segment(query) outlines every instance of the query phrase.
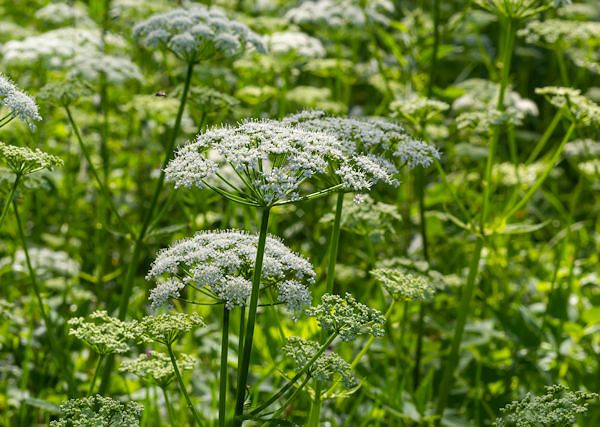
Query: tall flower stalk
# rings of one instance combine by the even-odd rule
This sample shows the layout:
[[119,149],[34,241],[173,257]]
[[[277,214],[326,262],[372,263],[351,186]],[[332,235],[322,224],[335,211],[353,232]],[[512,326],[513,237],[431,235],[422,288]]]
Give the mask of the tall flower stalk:
[[[155,15],[137,25],[134,29],[134,36],[146,48],[163,48],[171,52],[178,58],[188,65],[177,113],[164,154],[159,176],[154,188],[149,206],[145,212],[140,229],[135,235],[131,258],[128,264],[119,305],[118,316],[121,320],[126,317],[135,277],[142,253],[144,241],[154,219],[164,185],[166,168],[173,155],[192,80],[195,65],[206,60],[233,57],[241,53],[249,46],[264,52],[264,47],[258,36],[241,23],[231,21],[220,11],[199,5],[189,9],[175,9],[167,13]],[[108,359],[102,383],[101,390],[106,390],[109,381],[112,359]]]
[[265,207],[262,212],[257,251],[252,282],[252,288],[246,324],[244,334],[244,343],[243,348],[238,358],[238,376],[237,391],[233,426],[241,426],[243,421],[241,417],[244,411],[244,407],[249,368],[256,321],[256,315],[258,304],[258,296],[260,285],[263,263],[270,211],[270,207]]
[[[449,393],[452,385],[457,364],[465,326],[468,318],[477,281],[481,255],[484,245],[485,227],[487,220],[492,183],[491,174],[498,143],[501,131],[499,126],[494,126],[489,144],[484,179],[484,188],[482,198],[482,206],[479,224],[481,235],[477,237],[468,272],[467,279],[460,302],[458,314],[450,347],[450,351],[444,367],[437,404],[436,413],[441,419],[447,405]],[[516,30],[516,22],[512,17],[508,17],[503,21],[504,25],[501,33],[503,40],[501,46],[502,51],[501,62],[502,71],[496,109],[498,111],[505,111],[504,97],[509,83],[510,69]]]
[[[245,398],[253,344],[265,247],[271,207],[317,198],[341,190],[366,191],[379,180],[393,182],[393,168],[390,162],[366,154],[353,152],[347,149],[346,142],[338,138],[336,134],[316,131],[287,120],[281,122],[265,120],[260,121],[246,121],[234,128],[216,128],[199,135],[196,140],[180,149],[174,159],[167,167],[167,179],[174,181],[176,186],[209,188],[231,201],[261,209],[261,222],[253,271],[249,303],[244,324],[243,339],[238,359],[237,393],[233,425],[242,425]],[[311,190],[306,191],[306,184],[319,185]],[[329,261],[333,266],[336,258],[332,256]]]
[[[484,175],[481,209],[477,226],[472,223],[472,230],[478,229],[476,240],[468,270],[466,282],[460,301],[458,314],[447,358],[444,366],[436,410],[439,424],[447,406],[459,357],[464,331],[470,312],[478,278],[482,252],[491,233],[487,230],[493,182],[492,172],[501,132],[500,125],[494,125],[491,132]],[[505,97],[510,83],[511,63],[517,29],[520,22],[539,13],[560,5],[562,1],[552,2],[537,0],[512,0],[503,2],[495,0],[476,0],[480,6],[498,16],[502,23],[500,36],[501,68],[500,81],[496,106],[496,112],[503,113],[506,109]],[[588,114],[590,110],[598,111],[583,98],[582,107],[577,111],[572,111],[572,122],[558,148],[552,156],[545,171],[530,188],[526,195],[514,204],[509,204],[501,218],[504,223],[530,199],[545,180],[558,159],[562,149],[572,134],[578,115],[583,120],[596,114]],[[570,97],[579,97],[578,93],[550,88],[547,93],[558,95],[557,106],[561,108],[569,104]],[[556,114],[550,127],[555,126],[561,115]],[[546,142],[552,132],[543,134],[542,141]],[[509,143],[514,144],[513,140],[509,137]]]

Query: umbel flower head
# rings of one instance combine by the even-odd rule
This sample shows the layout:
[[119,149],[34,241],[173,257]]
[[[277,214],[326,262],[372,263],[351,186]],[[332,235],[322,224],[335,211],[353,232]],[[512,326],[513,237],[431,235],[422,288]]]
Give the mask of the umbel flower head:
[[[286,19],[295,24],[305,27],[332,30],[341,30],[353,27],[364,27],[369,19],[385,25],[389,22],[389,16],[394,13],[394,6],[392,2],[388,0],[368,0],[360,2],[353,0],[313,0],[302,2],[296,7],[289,10],[285,15]],[[364,4],[364,8],[360,5]]]
[[[172,382],[175,377],[175,372],[169,356],[163,353],[153,351],[149,351],[140,355],[135,359],[124,360],[121,365],[118,371],[133,374],[146,381],[150,381],[155,383],[160,387],[164,389]],[[197,363],[196,359],[189,355],[180,353],[177,365],[180,371],[193,370]]]
[[[34,248],[29,249],[28,253],[33,268],[38,276],[46,278],[54,276],[75,277],[79,274],[80,268],[79,263],[71,258],[68,253],[61,251],[57,251],[47,248]],[[24,250],[18,250],[15,254],[12,269],[16,272],[27,272],[26,258]]]
[[573,47],[577,47],[589,42],[597,44],[600,40],[600,22],[588,21],[584,22],[560,19],[547,19],[543,21],[534,20],[528,23],[523,29],[519,30],[518,35],[524,37],[526,42],[546,47],[556,46],[560,48]]
[[597,50],[600,45],[600,22],[562,19],[547,19],[543,21],[533,21],[528,23],[525,28],[518,32],[519,36],[524,37],[526,42],[550,49],[560,50],[561,54],[568,56],[577,66],[584,67],[597,74],[600,74],[600,51]]
[[[329,381],[327,382],[335,381],[337,377],[341,377],[342,384],[347,388],[351,388],[356,386],[358,382],[352,372],[351,365],[335,352],[326,352],[317,358],[313,365],[307,371],[308,375],[322,382]],[[297,371],[301,371],[317,353],[321,346],[318,342],[312,341],[308,341],[298,337],[290,337],[283,348],[283,352],[292,359],[296,366]]]
[[38,98],[44,101],[61,107],[68,106],[81,97],[87,96],[93,93],[93,87],[88,82],[84,82],[80,80],[66,79],[65,80],[48,82],[47,84],[42,87],[38,93]]
[[528,393],[522,400],[512,402],[500,410],[500,414],[496,421],[496,427],[507,427],[511,426],[522,427],[555,426],[566,426],[575,423],[578,416],[586,412],[589,405],[589,401],[598,399],[598,394],[579,391],[570,391],[567,387],[560,385],[546,386],[545,394],[538,396]]
[[21,147],[10,145],[0,142],[0,159],[4,159],[8,167],[14,174],[23,176],[34,173],[41,170],[52,170],[54,167],[63,165],[63,161],[59,158],[53,155],[44,152],[38,149],[31,149],[27,147]]
[[139,67],[126,57],[112,55],[93,50],[86,50],[79,53],[65,63],[68,70],[67,78],[76,81],[83,80],[91,82],[97,82],[103,72],[107,83],[114,84],[122,84],[127,82],[136,81],[141,82],[143,78]]
[[572,0],[475,0],[475,3],[484,9],[492,13],[502,17],[518,20],[526,19],[550,9],[559,7],[565,4],[570,4]]
[[565,146],[564,153],[565,157],[579,160],[584,159],[589,159],[600,158],[600,141],[589,139],[579,139],[572,141],[568,142]]
[[504,111],[496,110],[501,87],[497,83],[483,79],[474,78],[463,81],[457,85],[464,90],[465,94],[457,98],[452,105],[452,109],[459,114],[456,120],[458,128],[474,128],[479,132],[483,133],[491,130],[493,126],[498,126],[508,123],[518,125],[528,116],[537,116],[539,112],[536,104],[529,99],[521,97],[519,93],[509,89],[505,92],[504,101]]
[[145,318],[135,324],[139,329],[140,335],[144,340],[157,342],[166,345],[170,345],[176,341],[184,334],[197,327],[204,326],[205,324],[201,316],[196,313],[188,315],[184,313],[172,312],[143,317]]
[[122,321],[117,318],[109,316],[106,311],[95,311],[87,319],[80,317],[73,318],[68,321],[70,328],[69,334],[72,335],[88,344],[95,352],[101,355],[105,355],[117,353],[126,353],[129,349],[128,342],[138,340],[143,330],[138,323],[134,321],[130,322]]
[[384,332],[383,326],[385,322],[385,317],[378,311],[358,302],[351,294],[347,293],[343,296],[328,294],[323,295],[320,305],[308,308],[306,312],[308,316],[316,318],[322,328],[329,333],[335,333],[344,341],[352,341],[360,334],[369,334],[376,337],[383,336]]
[[432,99],[415,94],[413,94],[406,97],[395,99],[390,105],[390,109],[395,116],[399,116],[411,121],[416,121],[418,124],[423,123],[425,124],[443,118],[442,113],[451,107],[446,103],[438,100]]
[[[348,156],[354,156],[357,162],[367,158],[373,162],[381,164],[382,169],[388,170],[388,174],[396,173],[397,169],[390,160],[396,160],[412,169],[418,166],[427,167],[431,165],[434,159],[440,159],[439,151],[433,146],[412,138],[401,125],[389,121],[382,118],[352,118],[329,116],[322,111],[313,110],[303,112],[286,117],[282,122],[312,131],[321,131],[333,134],[341,141],[344,154]],[[379,180],[390,184],[396,184],[392,177],[382,174]],[[379,178],[379,174],[372,174]]]
[[309,35],[303,32],[295,31],[287,31],[285,32],[276,32],[266,37],[266,42],[269,48],[269,52],[275,55],[286,55],[310,58],[321,58],[325,56],[326,52],[324,47],[320,40]]
[[85,10],[77,6],[69,4],[65,2],[53,2],[35,11],[35,18],[45,23],[56,26],[60,25],[80,23],[88,23],[92,22]]
[[[33,35],[20,40],[11,40],[0,47],[0,52],[2,56],[2,62],[7,65],[21,65],[30,67],[32,63],[44,61],[48,68],[59,68],[64,67],[67,60],[79,53],[92,50],[99,51],[102,47],[101,31],[97,28],[84,28],[66,27],[53,30],[37,35]],[[106,45],[119,46],[123,45],[124,40],[114,34],[108,33],[105,38]]]
[[[346,195],[341,218],[341,225],[342,229],[355,234],[366,236],[375,241],[384,241],[386,237],[396,232],[395,229],[397,225],[402,219],[398,206],[381,202],[376,202],[373,198],[368,195],[363,195],[355,197],[355,203],[351,203],[350,195]],[[320,222],[325,223],[333,223],[335,217],[334,213],[328,213],[321,218]]]
[[369,272],[390,294],[394,298],[403,301],[427,301],[434,295],[435,289],[426,276],[417,273],[413,273],[401,268],[379,268]]
[[563,109],[570,115],[572,120],[579,125],[596,127],[600,126],[600,106],[587,97],[581,94],[580,90],[567,87],[544,87],[535,89],[536,93],[545,97],[547,101],[557,108]]
[[171,51],[179,58],[189,63],[193,63],[198,61],[215,57],[222,57],[227,58],[236,56],[251,48],[259,52],[266,52],[265,47],[260,37],[249,29],[244,23],[228,19],[221,10],[200,5],[196,5],[188,9],[175,9],[168,12],[154,15],[148,19],[136,25],[133,30],[133,37],[139,41],[144,48],[165,48]]
[[[167,180],[174,182],[176,186],[209,188],[234,201],[254,206],[274,206],[317,197],[332,191],[343,190],[360,192],[368,190],[378,181],[393,183],[394,168],[391,163],[372,155],[350,155],[344,143],[332,133],[308,130],[283,122],[271,120],[245,121],[237,126],[215,128],[199,135],[195,141],[181,147],[166,169]],[[308,194],[309,183],[320,188]]]
[[4,126],[13,119],[17,118],[22,121],[33,130],[35,129],[35,121],[41,120],[41,116],[39,115],[37,106],[34,100],[16,87],[9,79],[0,73],[0,105],[3,109],[0,109],[0,127]]
[[130,427],[138,427],[140,424],[140,418],[144,409],[142,405],[133,401],[122,403],[109,397],[105,397],[98,395],[76,399],[72,399],[65,402],[60,405],[60,419],[50,422],[50,427],[107,427],[111,426]]
[[[252,286],[251,282],[257,250],[258,235],[232,230],[232,231],[198,232],[193,237],[178,241],[169,247],[160,251],[151,267],[147,277],[158,279],[158,284],[151,292],[150,298],[153,308],[160,307],[170,300],[179,298],[181,292],[185,286],[193,287],[214,300],[225,303],[228,309],[245,304],[250,295]],[[278,286],[278,302],[287,304],[294,312],[301,311],[302,307],[311,304],[311,296],[306,285],[314,282],[315,273],[311,265],[307,260],[288,249],[278,238],[268,236],[266,242],[262,273],[262,287]]]

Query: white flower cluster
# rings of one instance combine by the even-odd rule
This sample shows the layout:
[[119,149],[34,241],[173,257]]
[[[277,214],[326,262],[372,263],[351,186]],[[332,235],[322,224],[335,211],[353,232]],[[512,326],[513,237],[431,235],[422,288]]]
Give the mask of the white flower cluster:
[[[251,293],[251,281],[257,249],[258,235],[238,231],[218,231],[216,232],[198,232],[193,237],[181,240],[159,252],[147,276],[148,279],[158,279],[158,284],[151,292],[150,300],[153,308],[158,308],[172,299],[178,298],[182,289],[187,285],[204,291],[220,301],[224,302],[229,309],[245,304]],[[315,273],[311,265],[307,260],[291,251],[277,238],[267,237],[263,263],[262,278],[263,287],[277,284],[279,292],[279,302],[286,303],[291,311],[296,312],[311,304],[311,297],[306,285],[314,282]]]
[[69,71],[67,77],[71,79],[82,79],[94,82],[99,80],[100,73],[104,73],[107,82],[113,84],[121,84],[133,80],[142,81],[143,77],[138,66],[132,62],[129,58],[106,54],[95,50],[87,50],[79,53],[65,63],[66,67]]
[[526,27],[519,31],[518,35],[524,37],[527,43],[542,45],[550,45],[567,46],[584,44],[595,40],[597,45],[600,38],[600,22],[584,21],[586,22],[557,19],[548,19],[543,21],[532,21],[527,23]]
[[[483,113],[495,110],[498,101],[499,91],[499,85],[491,81],[482,79],[468,79],[457,85],[465,90],[465,94],[456,99],[452,105],[453,110],[460,113],[470,112]],[[507,89],[504,99],[505,114],[508,116],[507,120],[517,124],[528,116],[537,116],[539,112],[537,105],[532,101],[526,98],[521,97],[517,92]]]
[[297,320],[299,314],[303,312],[304,308],[312,304],[312,295],[308,288],[303,284],[297,281],[291,280],[286,280],[278,285],[278,299],[280,303],[285,303],[292,314],[292,319]]
[[[60,68],[65,66],[65,61],[80,53],[91,50],[100,50],[102,43],[100,30],[95,28],[81,28],[67,27],[53,30],[37,35],[30,36],[20,40],[12,40],[3,45],[0,50],[2,61],[5,65],[29,65],[36,62],[45,61],[50,68]],[[113,34],[108,34],[106,40],[108,45],[123,46],[123,40]]]
[[[46,277],[56,275],[67,277],[74,277],[78,276],[80,269],[79,263],[71,258],[65,251],[57,251],[47,248],[29,248],[29,254],[32,266],[40,277]],[[18,250],[15,254],[13,264],[13,270],[17,272],[27,272],[26,258],[23,250]]]
[[33,99],[17,88],[8,78],[1,74],[0,75],[0,105],[9,111],[9,115],[1,118],[0,121],[0,127],[7,123],[7,119],[17,117],[18,118],[28,125],[31,129],[35,129],[34,122],[41,120],[41,116],[39,115],[37,106]]
[[277,55],[284,55],[293,54],[301,57],[312,58],[321,58],[325,56],[326,52],[324,47],[320,40],[309,35],[303,32],[295,31],[288,31],[284,32],[276,32],[266,37],[266,42],[270,53]]
[[527,24],[525,28],[519,31],[519,35],[525,38],[526,42],[544,47],[559,49],[561,54],[568,56],[576,65],[586,68],[600,75],[600,52],[597,50],[600,45],[600,22],[590,21],[578,21],[562,19],[548,19],[543,21],[533,21]]
[[167,180],[174,182],[176,186],[210,188],[235,201],[260,206],[288,203],[311,195],[301,195],[302,185],[312,178],[321,178],[318,184],[326,186],[318,194],[343,188],[354,191],[365,191],[378,181],[393,183],[392,175],[395,169],[391,163],[370,154],[349,155],[346,144],[330,133],[308,130],[282,122],[270,120],[246,121],[235,127],[215,128],[199,135],[194,142],[181,147],[166,169]]
[[492,172],[492,177],[499,185],[508,186],[514,186],[519,185],[528,188],[535,183],[536,179],[543,173],[546,167],[543,163],[539,162],[528,164],[522,164],[516,165],[509,162],[503,162],[494,165]]
[[600,158],[600,141],[596,141],[591,139],[580,139],[568,142],[565,146],[564,151],[565,156],[569,158],[579,159],[592,158]]
[[43,22],[53,25],[61,25],[67,23],[71,24],[76,23],[85,23],[91,21],[85,10],[76,5],[60,2],[53,2],[35,12],[35,18]]
[[355,5],[350,1],[328,0],[313,0],[300,3],[297,7],[291,9],[285,14],[285,18],[291,22],[303,26],[317,26],[328,27],[334,29],[338,28],[340,29],[352,26],[363,27],[367,21],[361,8]]
[[312,0],[302,2],[296,7],[291,9],[285,14],[285,18],[291,22],[303,26],[320,27],[334,29],[345,29],[349,27],[364,27],[367,22],[367,18],[385,25],[389,22],[388,15],[394,11],[394,6],[392,2],[388,0],[370,0],[365,2],[365,9],[361,7],[360,3],[352,0]]
[[600,106],[589,98],[581,94],[580,90],[568,87],[557,87],[550,86],[535,89],[536,94],[543,95],[547,101],[557,108],[562,108],[569,112],[573,121],[577,122],[579,125],[600,127]]
[[382,118],[348,118],[328,116],[323,111],[305,111],[285,118],[283,122],[312,131],[321,131],[333,134],[341,141],[344,154],[354,157],[356,162],[360,164],[359,170],[364,169],[368,171],[378,180],[391,184],[397,184],[391,175],[397,173],[396,167],[385,159],[389,155],[398,158],[412,168],[419,166],[427,167],[431,165],[434,159],[440,159],[440,152],[433,146],[414,139],[409,136],[401,125],[389,121]]
[[598,185],[596,183],[600,181],[600,160],[596,159],[586,161],[578,162],[576,166],[580,173],[589,177],[592,181],[592,185],[597,189]]
[[168,49],[181,59],[189,62],[193,62],[217,56],[226,57],[234,57],[250,47],[260,52],[265,52],[266,49],[260,36],[253,32],[243,23],[228,19],[224,13],[218,9],[197,5],[188,9],[175,9],[165,13],[154,15],[148,19],[136,25],[133,30],[133,35],[144,47],[149,48],[163,47]]

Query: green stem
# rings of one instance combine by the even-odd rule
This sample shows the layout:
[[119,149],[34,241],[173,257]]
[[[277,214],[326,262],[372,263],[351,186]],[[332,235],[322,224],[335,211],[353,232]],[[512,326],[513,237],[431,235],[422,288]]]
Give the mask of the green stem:
[[219,427],[224,427],[226,424],[226,409],[227,387],[227,382],[228,368],[227,370],[229,339],[229,323],[230,311],[224,304],[223,313],[222,338],[221,347],[220,375],[219,394],[219,408],[218,423]]
[[35,296],[39,306],[41,315],[46,329],[50,347],[53,353],[59,358],[58,362],[62,369],[66,370],[66,376],[69,387],[69,394],[72,394],[73,387],[72,380],[71,363],[68,356],[65,352],[65,346],[58,347],[58,340],[51,321],[44,306],[39,285],[37,280],[37,276],[31,262],[26,237],[23,229],[22,222],[18,210],[17,203],[13,200],[13,208],[16,220],[19,237],[21,241],[31,282]]
[[[437,423],[440,424],[444,414],[458,361],[464,331],[471,307],[479,270],[479,263],[484,243],[483,238],[478,238],[472,255],[466,285],[462,295],[450,349],[450,353],[444,367],[436,411],[438,418]],[[502,44],[502,69],[500,87],[496,109],[504,112],[504,99],[509,80],[510,68],[516,29],[511,18],[506,20],[505,38]],[[485,226],[487,219],[491,189],[491,173],[494,162],[494,158],[500,135],[500,129],[497,125],[493,130],[488,150],[485,173],[485,181],[480,222],[481,235],[485,235]]]
[[[423,169],[419,169],[417,173],[417,178],[416,180],[419,206],[419,221],[423,255],[426,262],[429,263],[429,250],[427,234],[427,225],[425,215],[426,210],[425,205],[425,172]],[[415,351],[415,364],[413,373],[414,387],[416,388],[419,382],[421,358],[422,356],[422,350],[424,325],[425,305],[422,301],[419,308],[419,319],[417,329],[417,341]],[[439,0],[435,0],[437,4]]]
[[[184,110],[192,79],[194,63],[189,63],[188,65],[185,83],[176,118],[171,135],[162,164],[159,178],[156,184],[149,208],[146,210],[144,220],[140,231],[135,240],[131,259],[129,261],[122,291],[118,314],[118,318],[122,320],[126,317],[133,286],[134,277],[137,270],[142,248],[143,242],[158,204],[158,199],[164,183],[165,175],[165,169],[172,156],[179,131]],[[114,356],[110,355],[106,362],[100,387],[100,393],[104,393],[108,388],[110,381],[110,375],[114,361]]]
[[168,392],[166,388],[167,387],[161,387],[161,389],[163,393],[164,398],[169,420],[171,427],[176,426],[175,419],[174,411],[168,396]]
[[444,369],[439,394],[437,408],[437,413],[440,418],[442,417],[447,404],[450,389],[452,386],[453,379],[458,359],[462,338],[475,288],[481,254],[483,247],[483,239],[478,238],[476,244],[469,268],[469,273],[464,291],[462,296],[455,327],[449,356]]
[[273,413],[275,416],[279,414],[293,402],[295,398],[299,393],[306,385],[310,379],[311,378],[308,374],[302,382],[286,400],[281,406],[279,409],[278,409]]
[[409,302],[405,301],[403,305],[403,313],[401,322],[401,326],[399,341],[399,347],[403,353],[404,351],[404,345],[407,327],[408,326],[409,314]]
[[307,427],[319,427],[322,400],[321,397],[321,387],[320,382],[316,379],[318,386],[315,392],[315,396],[313,401],[312,401],[308,419],[306,423]]
[[439,23],[440,19],[440,0],[434,0],[433,13],[433,27],[434,25],[433,42],[432,55],[427,92],[427,96],[430,97],[432,96],[436,73],[437,69],[438,55],[440,39]]
[[564,113],[564,109],[561,108],[557,110],[552,120],[545,130],[542,136],[527,159],[526,164],[532,163],[538,156],[548,142],[556,127],[559,123]]
[[251,296],[248,311],[248,315],[242,352],[238,355],[238,367],[239,371],[235,411],[234,427],[238,427],[242,425],[242,420],[246,390],[254,333],[258,303],[258,299],[262,274],[263,261],[266,243],[270,207],[265,207],[263,210],[255,263],[253,275]]
[[13,201],[15,195],[22,175],[19,172],[16,176],[10,191],[8,195],[0,215],[0,229],[7,215],[7,213]]
[[566,87],[570,86],[568,75],[564,59],[564,52],[558,49],[555,49],[554,51],[557,61],[561,78],[562,85]]
[[[496,151],[499,140],[501,130],[499,126],[494,126],[492,133],[492,137],[489,146],[485,172],[484,191],[481,215],[480,220],[480,229],[483,234],[487,217],[492,186],[492,170]],[[498,98],[496,108],[499,111],[504,111],[504,99],[509,80],[510,67],[511,63],[514,40],[515,30],[512,19],[508,18],[506,22],[507,26],[505,33],[506,38],[503,45],[502,74]]]
[[73,118],[72,114],[68,105],[64,106],[70,124],[72,128],[82,152],[88,164],[88,166],[98,186],[103,197],[118,220],[121,226],[123,226],[125,230],[130,231],[128,223],[124,221],[113,201],[104,182],[101,178],[96,168],[93,163],[88,150],[83,141],[80,131]]
[[[272,396],[264,403],[250,412],[250,415],[255,415],[259,414],[286,393],[303,374],[308,371],[317,360],[327,349],[337,336],[337,333],[333,333],[325,342],[308,362],[299,370],[295,376],[291,379]],[[240,422],[241,426],[241,420],[236,420]]]
[[92,396],[94,388],[100,369],[101,364],[104,359],[104,355],[99,355],[96,365],[91,383],[88,392],[88,396]]
[[[335,274],[341,226],[341,215],[343,210],[344,192],[337,192],[336,203],[336,207],[333,226],[331,232],[328,251],[328,263],[326,277],[326,293],[330,294],[334,294]],[[308,426],[318,426],[320,418],[321,406],[321,400],[322,384],[316,379],[315,390],[315,399],[312,403],[309,415]],[[326,335],[322,334],[321,338],[322,342],[326,339]]]
[[335,272],[339,243],[341,223],[341,216],[343,208],[344,196],[344,192],[337,192],[335,217],[329,244],[328,257],[328,262],[326,278],[326,293],[334,293]]
[[188,407],[192,414],[195,421],[198,426],[202,426],[202,423],[197,413],[184,384],[177,364],[175,356],[172,349],[172,344],[168,342],[167,348],[171,361],[179,387],[186,401]]

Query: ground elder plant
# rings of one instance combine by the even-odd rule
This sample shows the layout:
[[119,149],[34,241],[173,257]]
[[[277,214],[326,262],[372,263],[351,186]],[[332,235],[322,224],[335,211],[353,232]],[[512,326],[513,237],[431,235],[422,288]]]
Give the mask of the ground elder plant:
[[599,46],[600,10],[595,0],[414,0],[178,1],[153,0],[69,1],[27,0],[26,8],[0,0],[0,289],[0,426],[289,426],[600,426],[599,382],[600,312],[599,262],[600,114]]

